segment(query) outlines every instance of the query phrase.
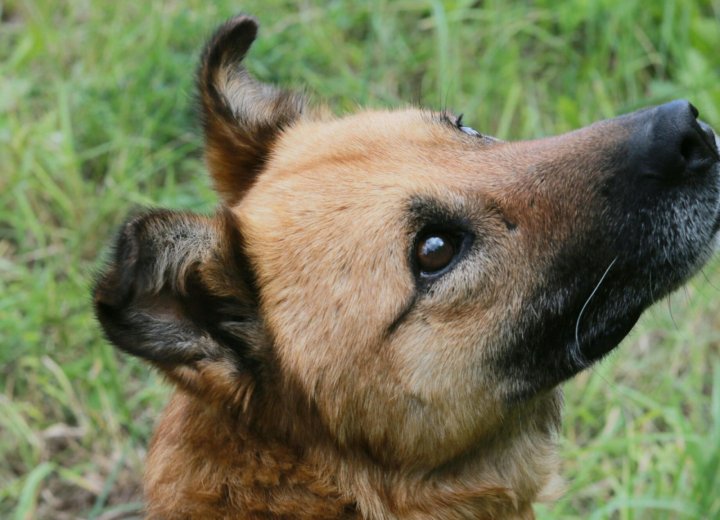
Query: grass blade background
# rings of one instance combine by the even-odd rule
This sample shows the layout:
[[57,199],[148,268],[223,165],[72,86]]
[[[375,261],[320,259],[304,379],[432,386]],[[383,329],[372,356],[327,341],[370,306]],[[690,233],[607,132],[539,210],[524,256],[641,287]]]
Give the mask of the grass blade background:
[[[205,2],[197,0],[140,3],[99,0],[0,0],[0,389],[0,518],[114,518],[139,516],[139,480],[147,441],[169,391],[152,372],[135,360],[120,356],[105,343],[91,314],[89,295],[93,274],[115,229],[132,207],[158,205],[208,212],[216,202],[202,164],[200,127],[194,115],[193,78],[199,51],[214,26],[241,9],[261,19],[261,33],[248,66],[263,80],[305,88],[342,115],[364,105],[383,107],[417,104],[462,112],[468,125],[505,139],[528,138],[566,131],[605,117],[679,97],[692,99],[707,122],[720,127],[720,4],[715,0],[614,1],[372,0],[367,2],[258,0]],[[616,354],[566,386],[567,406],[561,449],[569,491],[557,504],[537,506],[539,518],[720,518],[720,275],[716,261],[680,292],[651,309]]]

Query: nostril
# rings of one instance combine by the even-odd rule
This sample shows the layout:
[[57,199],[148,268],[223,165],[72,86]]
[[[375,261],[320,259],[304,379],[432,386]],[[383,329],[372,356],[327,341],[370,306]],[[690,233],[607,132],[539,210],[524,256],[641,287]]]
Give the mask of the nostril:
[[682,140],[680,147],[680,152],[681,156],[685,159],[686,163],[689,163],[692,159],[694,154],[695,144],[695,139],[687,136]]
[[682,137],[679,151],[685,165],[685,169],[688,173],[695,174],[701,174],[706,172],[714,163],[718,161],[718,153],[713,132],[712,136],[708,134],[707,128],[702,128],[697,121],[693,121],[690,129]]

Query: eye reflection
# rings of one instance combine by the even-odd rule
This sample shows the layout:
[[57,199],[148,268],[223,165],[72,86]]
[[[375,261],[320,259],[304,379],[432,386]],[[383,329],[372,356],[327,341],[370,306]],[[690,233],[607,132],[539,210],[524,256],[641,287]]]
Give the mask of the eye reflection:
[[434,233],[425,237],[418,242],[416,253],[417,260],[421,271],[425,273],[431,273],[436,272],[446,267],[452,260],[456,253],[456,248],[451,237],[448,235],[440,233]]

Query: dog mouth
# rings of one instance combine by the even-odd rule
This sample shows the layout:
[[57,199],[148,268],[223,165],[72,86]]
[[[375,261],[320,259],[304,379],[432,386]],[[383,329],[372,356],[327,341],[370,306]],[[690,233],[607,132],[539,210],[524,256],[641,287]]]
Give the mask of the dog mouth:
[[628,189],[626,180],[617,182],[614,193],[606,200],[610,223],[600,220],[585,237],[558,254],[553,268],[542,285],[530,299],[527,312],[516,329],[514,345],[499,356],[499,367],[507,376],[508,401],[513,402],[527,399],[572,377],[615,349],[634,327],[644,310],[679,287],[698,271],[720,244],[720,164],[718,156],[720,138],[707,124],[696,122],[703,154],[690,159],[703,162],[701,170],[675,174],[669,181],[653,179],[654,183],[638,203],[637,186]]
[[[569,318],[576,316],[573,326],[565,326],[562,350],[565,354],[565,366],[569,377],[591,365],[614,349],[633,328],[643,311],[678,288],[696,273],[710,257],[720,242],[720,168],[716,164],[713,174],[715,187],[711,190],[714,202],[704,204],[704,210],[699,209],[702,205],[686,204],[662,217],[656,217],[662,225],[631,255],[628,248],[620,251],[602,272],[596,267],[594,277],[587,275],[585,283],[578,283],[576,297],[567,307]],[[588,286],[589,279],[598,280],[593,287]],[[683,222],[681,226],[676,225],[677,221]]]

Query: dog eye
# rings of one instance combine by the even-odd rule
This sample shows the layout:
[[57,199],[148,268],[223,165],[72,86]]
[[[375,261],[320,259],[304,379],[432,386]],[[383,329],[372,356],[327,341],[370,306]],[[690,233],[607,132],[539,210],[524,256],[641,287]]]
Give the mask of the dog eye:
[[430,274],[440,271],[449,265],[458,251],[458,241],[456,237],[448,233],[438,232],[431,232],[421,238],[418,242],[416,248],[416,257],[421,273]]

